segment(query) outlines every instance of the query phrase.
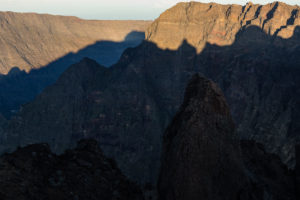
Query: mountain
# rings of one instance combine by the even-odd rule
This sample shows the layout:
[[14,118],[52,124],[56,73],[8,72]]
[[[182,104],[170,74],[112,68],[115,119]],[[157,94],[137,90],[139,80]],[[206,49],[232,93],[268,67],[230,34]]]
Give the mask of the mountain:
[[158,184],[160,200],[170,200],[174,199],[181,200],[187,199],[192,200],[200,199],[215,200],[227,200],[238,199],[242,200],[253,199],[261,200],[266,199],[296,199],[295,180],[294,174],[288,171],[286,166],[280,161],[279,157],[265,153],[263,146],[252,141],[243,141],[240,143],[235,131],[235,127],[231,117],[229,108],[221,91],[212,81],[206,79],[198,74],[195,74],[192,78],[187,87],[183,103],[164,134],[161,170]]
[[55,199],[61,200],[68,199],[104,199],[111,200],[115,199],[132,200],[140,200],[144,199],[141,190],[133,183],[126,178],[117,167],[114,161],[104,156],[96,141],[92,140],[81,140],[75,149],[68,150],[62,155],[53,154],[47,144],[36,144],[21,148],[11,154],[6,154],[0,157],[0,191],[1,199],[6,200]]
[[75,53],[88,46],[100,41],[105,41],[120,42],[125,40],[126,35],[133,31],[138,31],[143,32],[151,22],[149,21],[134,21],[92,20],[83,20],[76,17],[58,16],[44,14],[26,13],[0,12],[0,24],[1,28],[0,35],[0,44],[1,48],[0,63],[0,74],[7,74],[13,67],[17,67],[21,70],[28,72],[32,69],[36,69],[45,66],[69,53]]
[[54,83],[63,71],[70,65],[78,62],[85,57],[90,57],[103,65],[108,67],[117,62],[124,50],[129,47],[135,47],[145,39],[144,32],[150,21],[108,21],[84,20],[74,17],[69,17],[27,13],[0,12],[0,43],[1,47],[0,62],[0,112],[4,117],[8,119],[20,109],[20,106],[31,101],[46,87]]
[[[238,23],[240,27],[232,44],[223,46],[207,43],[201,52],[189,42],[188,38],[182,41],[178,49],[174,50],[159,48],[159,43],[155,44],[147,33],[149,40],[134,48],[128,48],[122,55],[118,63],[109,68],[105,67],[90,59],[84,59],[80,62],[69,67],[54,84],[47,88],[31,102],[23,106],[20,111],[8,122],[4,122],[3,130],[0,134],[0,152],[12,151],[18,146],[43,142],[49,144],[53,151],[60,153],[66,149],[74,146],[80,138],[93,138],[97,139],[105,155],[114,158],[125,175],[132,179],[144,184],[148,182],[155,185],[159,172],[162,139],[163,133],[179,108],[183,99],[185,86],[194,73],[200,72],[205,76],[216,82],[223,92],[230,107],[233,119],[237,126],[237,136],[246,139],[252,139],[261,143],[266,147],[266,151],[280,155],[281,159],[291,167],[295,167],[295,158],[294,147],[299,136],[300,74],[300,29],[295,25],[291,25],[294,33],[290,38],[284,38],[266,33],[260,26],[246,25]],[[217,6],[221,8],[227,8],[231,5],[204,4],[198,3],[179,4],[165,12],[170,13],[182,8],[182,13],[192,13],[198,17],[192,21],[200,23],[208,19],[201,17],[207,12],[211,12],[205,8]],[[294,7],[279,3],[265,5],[271,14],[275,4],[278,10],[284,5],[288,11]],[[193,23],[183,21],[184,15],[174,14],[183,20],[166,22],[164,26]],[[223,9],[215,9],[214,13],[221,21]],[[265,26],[269,23],[276,24],[272,20],[275,15],[268,14],[269,20],[265,22]],[[235,16],[224,18],[226,23],[231,23]],[[290,16],[281,15],[284,20],[273,20],[280,21],[290,20]],[[161,27],[156,30],[157,34],[168,34],[167,30],[160,33]],[[246,14],[247,6],[241,8],[241,15]],[[174,37],[183,35],[178,31],[174,31]],[[297,22],[299,17],[296,12],[293,21]],[[153,23],[158,26],[163,13],[160,18]],[[191,5],[189,9],[185,9],[184,5]],[[205,26],[201,29],[206,30]]]

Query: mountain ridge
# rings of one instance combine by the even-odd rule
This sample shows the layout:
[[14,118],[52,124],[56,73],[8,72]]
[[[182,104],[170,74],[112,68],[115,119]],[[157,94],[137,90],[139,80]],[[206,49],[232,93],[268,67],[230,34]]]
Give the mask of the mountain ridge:
[[[300,6],[297,5],[293,6],[280,2],[275,2],[264,5],[249,3],[243,6],[234,4],[223,5],[215,3],[185,2],[181,2],[161,14],[159,18],[154,21],[149,27],[146,32],[146,39],[155,43],[162,49],[177,49],[183,40],[187,40],[190,44],[196,48],[198,53],[201,52],[207,43],[214,44],[221,46],[230,45],[235,41],[235,37],[238,31],[253,25],[261,28],[266,33],[275,37],[278,36],[286,39],[292,37],[295,27],[300,25],[300,19],[299,14]],[[174,32],[177,34],[170,34]]]
[[0,44],[2,47],[2,52],[0,55],[0,74],[7,74],[11,68],[17,66],[20,70],[24,70],[28,72],[32,69],[36,69],[46,65],[55,60],[71,52],[75,53],[81,49],[96,42],[105,40],[109,41],[120,42],[125,39],[126,35],[133,31],[137,31],[144,32],[145,29],[152,21],[114,20],[110,21],[106,20],[85,20],[71,16],[61,16],[45,14],[27,13],[4,12],[0,12]]

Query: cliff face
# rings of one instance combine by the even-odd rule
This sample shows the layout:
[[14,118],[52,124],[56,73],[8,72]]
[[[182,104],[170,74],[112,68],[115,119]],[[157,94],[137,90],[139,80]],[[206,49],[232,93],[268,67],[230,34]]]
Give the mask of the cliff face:
[[[293,36],[295,28],[300,25],[299,6],[292,6],[279,2],[263,5],[249,3],[244,6],[236,5],[222,5],[214,3],[205,4],[207,3],[189,2],[191,3],[180,3],[161,14],[159,18],[146,30],[146,39],[155,43],[161,48],[176,49],[180,46],[183,40],[186,40],[200,52],[204,49],[206,43],[218,45],[219,46],[232,45],[236,38],[236,34],[242,29],[252,26],[258,27],[267,34],[275,37],[278,36],[285,39],[290,38]],[[258,40],[265,42],[259,35],[252,35]]]
[[[107,69],[88,59],[84,60],[65,71],[56,83],[47,89],[33,101],[23,106],[21,110],[5,127],[0,137],[0,152],[11,151],[18,145],[24,145],[32,143],[46,142],[58,153],[75,144],[79,138],[92,137],[98,140],[105,154],[116,159],[120,167],[127,176],[142,183],[150,182],[155,183],[157,178],[160,164],[161,143],[162,134],[178,109],[183,99],[184,89],[188,81],[195,72],[200,72],[217,83],[223,92],[231,109],[233,119],[237,125],[237,132],[240,137],[254,139],[264,144],[267,150],[280,155],[283,160],[291,166],[295,165],[294,148],[295,142],[299,136],[299,90],[300,36],[299,28],[295,27],[293,37],[286,39],[267,34],[258,27],[251,26],[240,29],[237,33],[233,44],[228,46],[220,46],[207,43],[201,53],[197,53],[197,49],[184,40],[178,50],[164,50],[157,47],[154,43],[147,41],[135,48],[126,49],[118,63]],[[297,13],[294,18],[299,18]],[[193,6],[199,5],[193,2]],[[172,34],[177,35],[177,31]]]
[[289,172],[284,164],[280,161],[279,157],[265,152],[263,146],[252,141],[239,141],[236,135],[234,124],[224,97],[221,91],[213,82],[202,77],[196,73],[192,78],[187,87],[183,103],[167,129],[164,135],[161,169],[158,183],[159,197],[160,200],[170,200],[175,199],[182,200],[186,199],[193,200],[199,199],[216,200],[229,200],[236,199],[243,200],[254,199],[259,200],[274,199],[296,199],[295,178],[294,172]]
[[67,199],[104,199],[143,200],[143,194],[136,185],[127,180],[117,167],[114,161],[109,159],[104,156],[96,141],[90,140],[83,140],[78,143],[77,148],[67,151],[62,155],[58,156],[52,153],[47,144],[36,144],[21,148],[11,154],[6,154],[0,157],[0,191],[1,199],[6,200],[52,199],[56,199],[60,200]]
[[0,61],[0,74],[7,74],[12,67],[17,67],[21,70],[29,71],[32,69],[36,69],[46,65],[64,56],[69,53],[75,53],[80,50],[99,41],[105,41],[120,42],[124,40],[127,34],[133,31],[138,31],[143,32],[151,22],[149,21],[100,21],[84,20],[74,17],[55,16],[30,13],[26,14],[7,12],[0,12],[0,44],[1,48]]

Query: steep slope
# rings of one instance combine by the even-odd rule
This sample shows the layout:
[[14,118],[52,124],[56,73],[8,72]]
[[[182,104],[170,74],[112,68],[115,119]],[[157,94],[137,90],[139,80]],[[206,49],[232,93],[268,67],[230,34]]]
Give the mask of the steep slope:
[[299,67],[300,59],[300,33],[299,28],[295,28],[293,37],[287,39],[267,34],[258,27],[250,26],[241,29],[236,35],[234,43],[229,46],[220,46],[207,43],[205,47],[201,53],[197,53],[197,49],[184,40],[177,50],[161,50],[153,42],[145,41],[137,47],[126,50],[117,64],[107,69],[88,59],[70,67],[59,79],[55,84],[48,88],[32,102],[23,106],[21,110],[5,127],[0,136],[0,152],[11,151],[17,146],[31,143],[48,142],[54,151],[59,152],[75,144],[79,138],[91,137],[98,140],[105,154],[116,159],[120,167],[127,176],[142,183],[155,183],[158,176],[160,161],[162,134],[178,109],[183,99],[184,89],[188,81],[195,72],[200,72],[217,83],[223,91],[232,111],[233,118],[237,125],[238,135],[245,138],[252,138],[264,144],[267,150],[280,155],[283,160],[291,167],[295,165],[294,146],[299,134],[299,99],[300,71]]
[[266,153],[261,145],[251,141],[243,141],[239,143],[229,109],[222,93],[218,87],[212,81],[208,80],[197,74],[192,77],[187,87],[183,103],[172,121],[168,127],[164,135],[161,170],[158,185],[160,200],[185,199],[194,200],[198,199],[229,200],[237,199],[241,200],[254,199],[259,200],[274,199],[296,199],[295,178],[293,172],[289,172],[286,167],[277,156]]
[[1,48],[0,61],[0,74],[7,74],[12,67],[17,67],[21,70],[29,71],[32,69],[36,69],[46,65],[64,56],[69,53],[75,53],[80,50],[99,41],[105,41],[120,42],[124,40],[127,34],[133,31],[138,31],[143,32],[151,22],[149,21],[108,21],[84,20],[74,17],[68,17],[29,13],[0,12],[0,44]]
[[96,141],[90,140],[83,140],[78,143],[77,148],[67,151],[62,155],[58,156],[52,153],[47,144],[36,144],[21,148],[10,154],[6,154],[0,157],[0,194],[2,200],[7,200],[56,199],[60,200],[69,199],[104,199],[111,200],[115,199],[134,200],[143,200],[142,193],[137,186],[126,179],[117,167],[114,161],[109,159],[104,156]]

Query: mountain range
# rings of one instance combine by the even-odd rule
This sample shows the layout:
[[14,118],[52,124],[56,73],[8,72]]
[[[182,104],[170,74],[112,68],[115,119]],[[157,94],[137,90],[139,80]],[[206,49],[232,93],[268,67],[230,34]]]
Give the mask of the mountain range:
[[180,3],[165,12],[150,25],[146,32],[146,40],[136,47],[126,49],[118,62],[108,68],[88,58],[70,66],[58,79],[54,84],[48,87],[31,102],[23,105],[18,113],[9,121],[3,121],[0,136],[0,152],[13,151],[16,147],[41,142],[48,143],[54,152],[61,153],[66,149],[74,147],[77,141],[83,138],[94,138],[98,141],[105,155],[114,158],[123,173],[131,179],[143,184],[150,183],[155,185],[159,175],[163,139],[163,133],[179,108],[183,100],[185,87],[193,74],[200,73],[217,83],[223,92],[229,105],[236,128],[236,137],[254,140],[264,145],[267,152],[279,155],[283,162],[291,168],[296,167],[295,146],[299,140],[300,70],[300,23],[299,6],[291,6],[278,2],[266,5],[248,4],[244,6],[232,5],[207,4],[192,2],[190,3]]

